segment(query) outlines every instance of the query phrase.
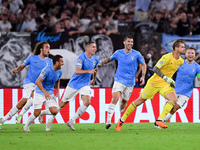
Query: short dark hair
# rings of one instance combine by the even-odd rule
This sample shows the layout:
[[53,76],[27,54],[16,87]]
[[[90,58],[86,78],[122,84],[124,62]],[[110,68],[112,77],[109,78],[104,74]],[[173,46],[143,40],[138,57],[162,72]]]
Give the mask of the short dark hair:
[[54,56],[53,57],[53,64],[56,64],[56,62],[59,62],[61,57],[62,58],[64,58],[60,55],[58,54]]
[[181,40],[175,40],[172,45],[174,51],[175,49],[175,47],[179,47],[181,42],[182,43],[184,44],[185,43]]
[[124,39],[125,42],[128,38],[132,39],[134,38],[130,35],[127,35]]
[[88,42],[86,42],[85,45],[86,47],[92,44],[93,43],[95,42],[90,41]]
[[195,51],[196,51],[196,49],[192,47],[187,47],[186,50],[191,49]]
[[40,53],[40,49],[43,48],[44,44],[49,44],[49,43],[45,41],[40,41],[42,42],[38,42],[35,47],[34,50],[33,54],[35,55],[39,55]]

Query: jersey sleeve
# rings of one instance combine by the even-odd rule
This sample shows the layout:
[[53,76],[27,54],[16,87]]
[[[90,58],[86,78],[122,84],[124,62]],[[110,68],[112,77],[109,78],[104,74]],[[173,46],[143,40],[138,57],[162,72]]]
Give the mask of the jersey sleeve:
[[143,64],[145,61],[142,55],[140,54],[142,53],[138,53],[138,62],[141,64]]
[[61,69],[60,70],[60,74],[58,79],[60,79],[62,75],[62,73],[63,73]]
[[25,59],[23,63],[25,66],[30,65],[31,59],[32,59],[32,55],[31,55],[26,59]]
[[159,68],[160,69],[167,64],[167,63],[169,59],[169,56],[171,55],[163,55],[158,61],[155,66]]
[[45,79],[47,76],[49,72],[49,71],[48,67],[44,67],[46,68],[43,68],[39,76],[40,78]]
[[116,60],[118,55],[118,51],[117,51],[109,58],[112,60]]
[[82,55],[79,55],[76,61],[76,65],[74,66],[82,68],[83,62],[84,62],[83,57],[80,56]]
[[99,57],[96,57],[96,60],[95,69],[98,65],[99,61]]

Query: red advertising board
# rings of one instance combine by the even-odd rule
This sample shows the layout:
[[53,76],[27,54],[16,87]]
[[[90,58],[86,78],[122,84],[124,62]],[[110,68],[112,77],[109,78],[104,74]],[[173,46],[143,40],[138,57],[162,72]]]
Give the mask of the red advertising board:
[[[76,120],[76,123],[105,123],[106,121],[107,112],[109,104],[112,98],[112,88],[93,88],[92,91],[93,91],[91,100],[91,104],[86,111],[80,118]],[[166,101],[163,97],[158,94],[156,94],[153,100],[148,99],[145,103],[141,105],[127,118],[126,122],[132,123],[149,122],[154,122],[161,112]],[[183,123],[192,122],[200,122],[199,107],[200,109],[199,100],[199,96],[200,88],[194,88],[193,93],[188,103],[185,107],[181,109],[171,118],[170,122],[185,122]],[[0,89],[0,118],[7,114],[12,107],[16,105],[21,98],[23,94],[23,89]],[[82,102],[78,94],[74,101],[69,102],[60,112],[54,120],[54,123],[65,123],[71,118],[82,103]],[[116,123],[123,113],[120,113],[119,108],[119,101],[115,108],[115,112],[112,119],[112,123]],[[135,88],[132,93],[130,100],[129,99],[128,105],[134,100],[138,97],[142,89],[140,88]],[[34,111],[32,106],[24,116],[23,115],[22,123],[26,123],[28,116]],[[15,124],[15,116],[4,123],[11,124]],[[49,117],[49,116],[45,116],[44,119],[44,124]],[[59,90],[61,96],[64,90],[64,89]],[[39,123],[37,118],[34,123]],[[44,105],[42,109],[45,109]]]

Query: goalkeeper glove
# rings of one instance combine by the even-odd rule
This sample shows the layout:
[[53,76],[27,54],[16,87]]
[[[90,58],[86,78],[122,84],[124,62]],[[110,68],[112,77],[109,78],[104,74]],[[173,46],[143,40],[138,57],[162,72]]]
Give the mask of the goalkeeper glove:
[[168,83],[169,83],[172,88],[175,88],[175,81],[171,78],[166,77],[168,76],[163,76],[163,79]]

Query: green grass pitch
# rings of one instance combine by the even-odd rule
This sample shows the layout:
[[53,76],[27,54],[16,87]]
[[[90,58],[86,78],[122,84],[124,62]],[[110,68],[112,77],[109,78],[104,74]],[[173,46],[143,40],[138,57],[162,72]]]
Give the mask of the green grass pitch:
[[32,150],[30,149],[39,150],[104,150],[116,150],[120,149],[129,150],[200,150],[200,124],[196,123],[167,123],[170,127],[167,129],[155,129],[152,123],[125,123],[122,128],[121,132],[115,132],[115,125],[117,124],[112,124],[111,128],[108,130],[105,129],[105,124],[75,124],[76,131],[72,131],[64,124],[53,124],[50,132],[45,132],[45,124],[32,124],[30,127],[31,133],[24,133],[22,130],[23,125],[21,124],[12,125],[8,124],[2,124],[0,132],[0,150]]

